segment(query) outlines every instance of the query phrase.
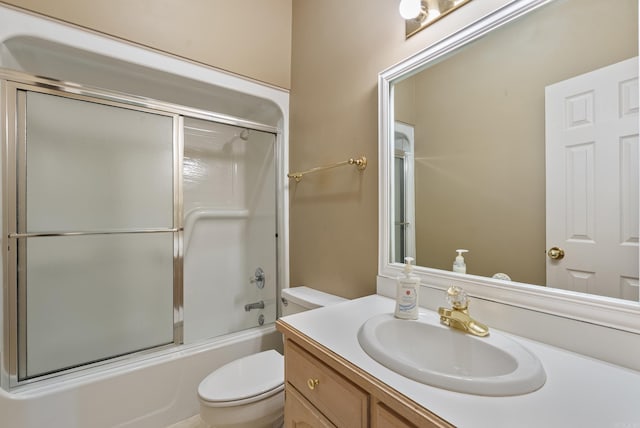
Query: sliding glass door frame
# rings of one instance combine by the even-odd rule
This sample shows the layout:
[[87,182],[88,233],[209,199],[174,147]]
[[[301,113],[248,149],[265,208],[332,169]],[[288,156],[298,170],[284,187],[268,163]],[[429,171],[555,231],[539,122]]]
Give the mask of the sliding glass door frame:
[[[2,249],[3,267],[2,303],[3,307],[3,336],[0,386],[7,388],[19,387],[38,381],[113,362],[117,363],[135,356],[148,354],[183,343],[183,205],[182,175],[184,146],[184,118],[188,117],[237,126],[279,135],[276,127],[204,110],[149,99],[121,93],[38,77],[11,70],[0,69],[0,122],[2,133],[2,216],[4,244]],[[18,338],[25,333],[18,330],[25,327],[18,320],[18,307],[24,299],[19,290],[25,290],[18,283],[18,257],[25,257],[25,251],[21,242],[30,236],[55,236],[46,232],[30,234],[18,229],[18,195],[25,195],[24,180],[19,180],[17,168],[20,155],[17,151],[19,140],[26,138],[25,111],[21,111],[24,105],[20,99],[22,91],[30,91],[167,116],[173,119],[173,227],[168,229],[122,230],[114,233],[152,233],[173,232],[173,343],[100,361],[37,377],[24,379],[20,374],[19,348],[24,345]],[[112,233],[115,231],[94,230],[81,232],[71,231],[54,234],[60,236]],[[20,212],[25,212],[23,206]]]
[[[20,82],[3,82],[4,109],[6,117],[4,157],[3,170],[4,174],[3,203],[4,235],[7,241],[3,248],[5,277],[5,330],[5,368],[8,374],[10,388],[60,374],[56,372],[30,378],[26,371],[26,285],[25,264],[19,262],[26,259],[26,242],[29,238],[143,233],[173,233],[173,342],[162,346],[170,346],[182,343],[182,229],[182,152],[182,117],[176,113],[143,107],[105,98],[103,93],[86,91],[82,94],[68,92],[61,88],[44,87]],[[49,232],[45,231],[30,233],[24,228],[26,217],[26,92],[40,93],[158,115],[169,117],[172,121],[173,183],[173,223],[170,228],[120,230],[101,230]],[[72,369],[61,369],[60,372],[68,372]],[[102,364],[98,361],[87,366]],[[21,265],[23,271],[17,271]]]

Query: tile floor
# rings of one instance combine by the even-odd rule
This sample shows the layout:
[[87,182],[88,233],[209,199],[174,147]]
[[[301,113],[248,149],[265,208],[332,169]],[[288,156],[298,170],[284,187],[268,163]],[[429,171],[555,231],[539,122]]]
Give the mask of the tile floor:
[[[166,428],[207,428],[207,426],[200,418],[198,414],[189,418],[172,425],[171,425]],[[279,421],[278,427],[283,428],[283,421]]]
[[196,415],[189,418],[172,425],[166,428],[207,428],[205,424],[201,420],[199,415]]

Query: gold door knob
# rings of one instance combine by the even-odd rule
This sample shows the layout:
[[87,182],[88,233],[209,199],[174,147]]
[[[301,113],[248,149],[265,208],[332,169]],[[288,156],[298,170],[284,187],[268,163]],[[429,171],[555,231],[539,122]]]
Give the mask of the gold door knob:
[[565,254],[563,250],[561,248],[557,247],[553,247],[549,249],[547,253],[548,257],[555,260],[559,260],[563,258]]
[[316,379],[309,378],[307,381],[307,386],[308,386],[310,390],[314,390],[319,383],[319,381],[320,380]]

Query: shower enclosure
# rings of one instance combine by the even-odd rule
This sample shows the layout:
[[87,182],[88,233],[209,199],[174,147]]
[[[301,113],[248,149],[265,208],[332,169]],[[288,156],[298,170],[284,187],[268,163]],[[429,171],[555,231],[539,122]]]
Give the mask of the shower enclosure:
[[187,117],[184,122],[184,166],[183,170],[184,196],[184,342],[188,343],[276,321],[276,254],[275,139],[274,134]]
[[6,136],[3,169],[3,220],[6,243],[3,247],[5,295],[3,368],[12,387],[134,355],[199,341],[276,321],[277,251],[275,153],[276,130],[272,127],[212,113],[101,90],[81,88],[13,72],[2,73],[3,128]]

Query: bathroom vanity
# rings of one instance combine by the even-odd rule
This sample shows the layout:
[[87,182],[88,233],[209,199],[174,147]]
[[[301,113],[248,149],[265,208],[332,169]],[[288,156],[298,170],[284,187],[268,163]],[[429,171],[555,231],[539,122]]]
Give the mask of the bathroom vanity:
[[334,426],[343,427],[451,427],[448,423],[378,380],[301,333],[287,323],[279,321],[278,328],[285,336],[285,375],[286,379],[285,420],[285,427],[307,426],[330,427]]
[[[366,427],[542,427],[605,427],[640,426],[640,409],[636,400],[640,395],[640,373],[540,343],[493,330],[498,334],[508,336],[526,348],[538,358],[544,367],[547,377],[545,384],[533,393],[508,396],[487,396],[459,393],[417,382],[396,373],[373,360],[360,346],[357,338],[360,327],[368,320],[381,314],[394,312],[394,300],[378,295],[372,295],[333,306],[283,317],[277,323],[277,329],[285,335],[285,372],[286,382],[285,427],[293,427],[305,423],[311,426]],[[432,311],[421,309],[423,315],[432,316]]]

